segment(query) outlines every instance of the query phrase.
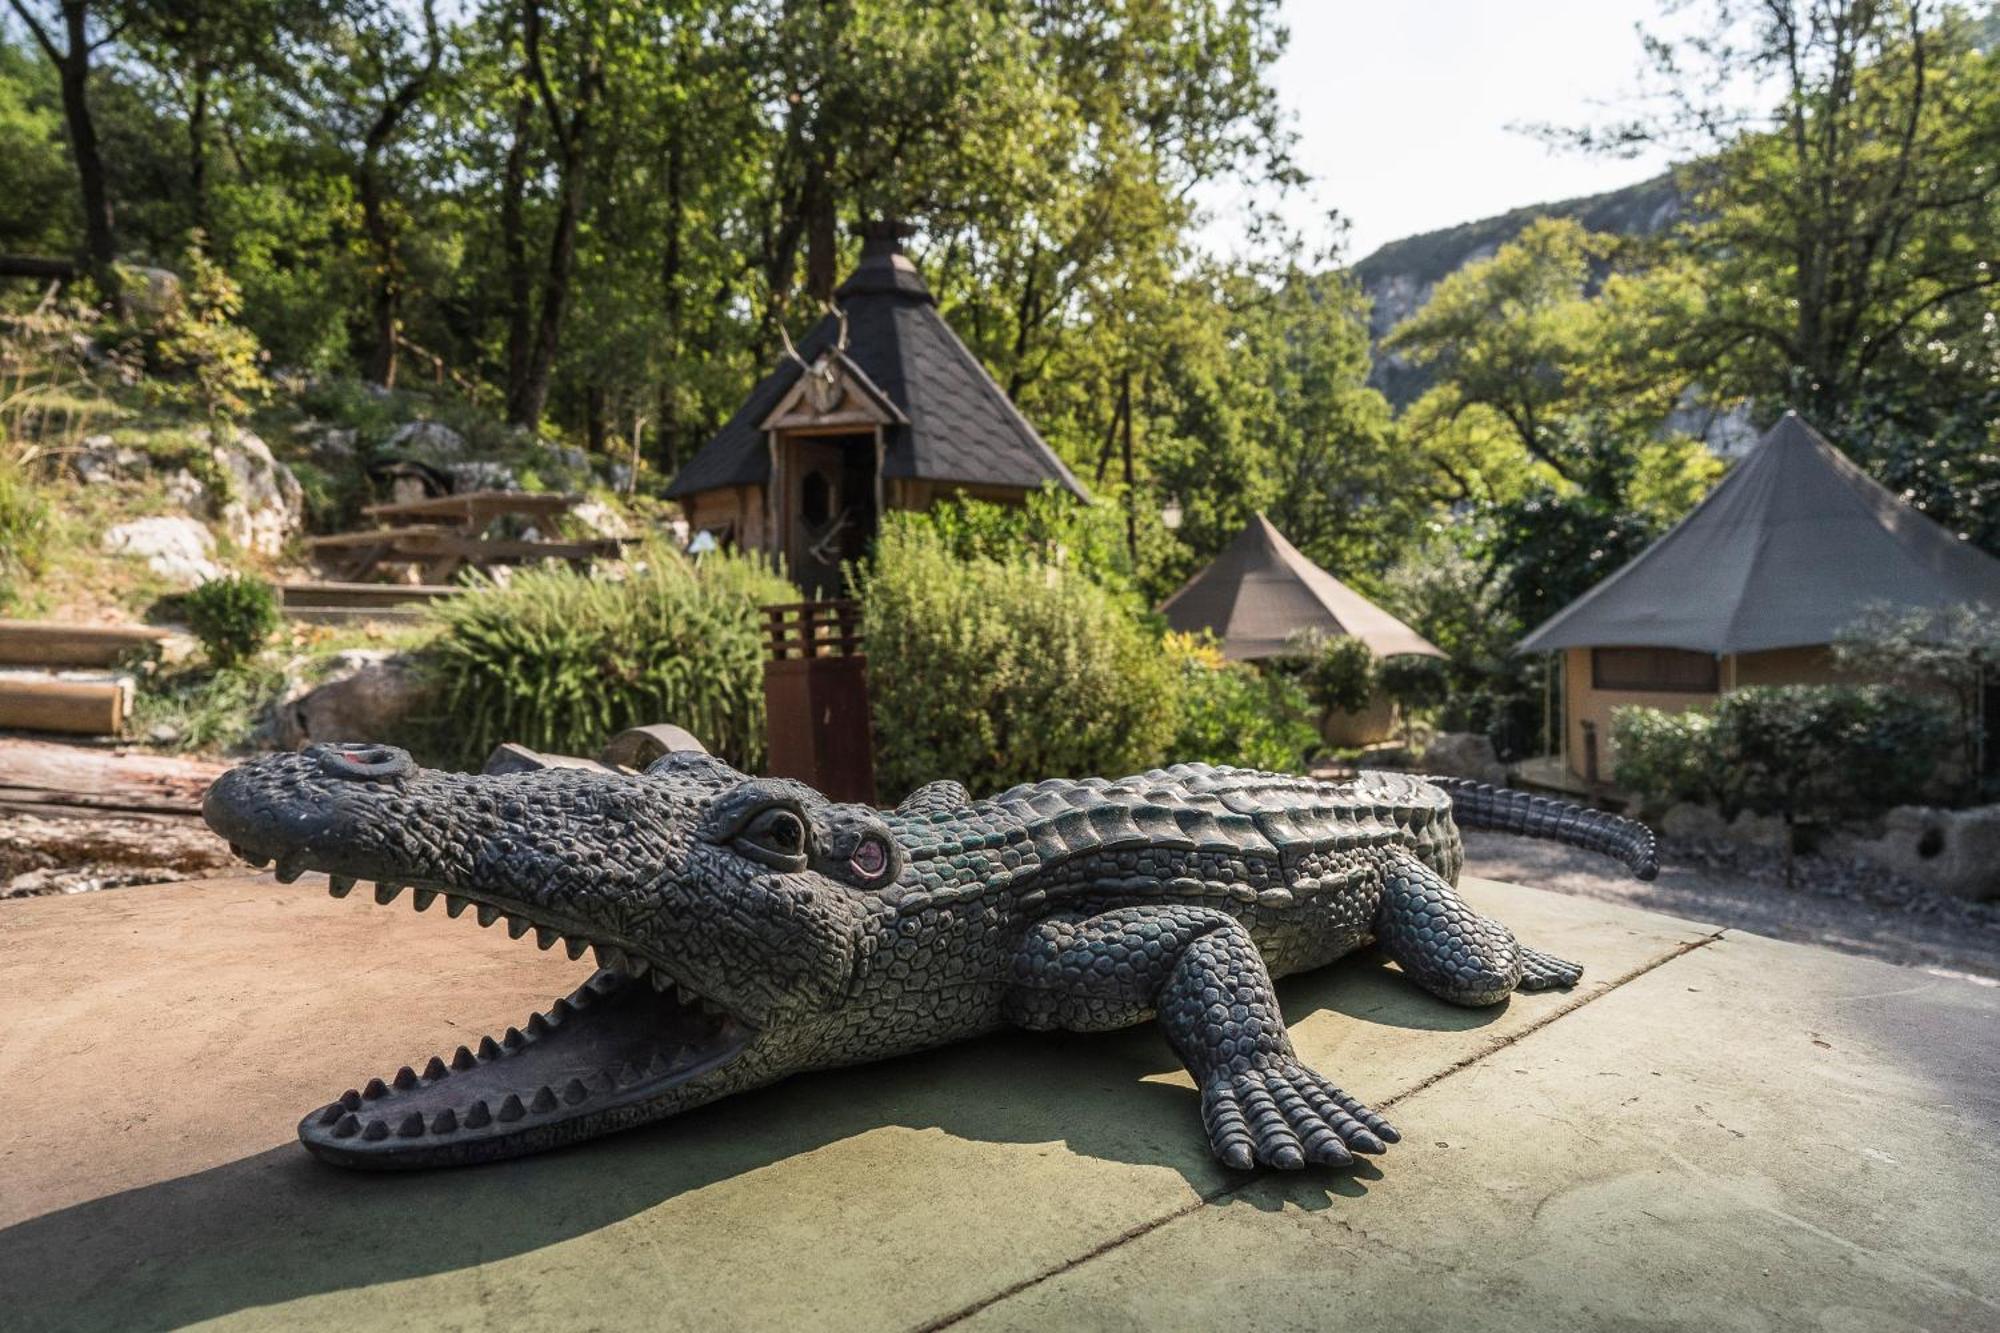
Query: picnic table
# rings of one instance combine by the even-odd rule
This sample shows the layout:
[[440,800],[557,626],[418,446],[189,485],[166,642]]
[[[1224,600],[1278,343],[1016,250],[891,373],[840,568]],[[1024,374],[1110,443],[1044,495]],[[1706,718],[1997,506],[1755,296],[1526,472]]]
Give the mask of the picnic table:
[[377,528],[311,538],[306,543],[317,561],[339,581],[362,582],[385,564],[416,564],[425,585],[447,584],[467,564],[477,568],[547,559],[564,560],[581,567],[598,558],[615,557],[622,549],[625,538],[594,538],[576,542],[493,536],[488,531],[500,520],[514,516],[543,523],[560,516],[579,502],[580,495],[484,490],[415,501],[369,505],[363,512],[381,524]]

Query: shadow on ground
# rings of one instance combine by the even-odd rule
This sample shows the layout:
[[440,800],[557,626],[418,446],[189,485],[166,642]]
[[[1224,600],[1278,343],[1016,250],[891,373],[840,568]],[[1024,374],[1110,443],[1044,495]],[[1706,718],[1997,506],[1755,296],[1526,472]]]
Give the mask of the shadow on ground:
[[[1161,1077],[1179,1071],[1175,1056],[1150,1026],[1109,1036],[1003,1034],[920,1056],[804,1077],[648,1127],[547,1155],[474,1168],[370,1176],[324,1166],[290,1143],[221,1166],[86,1202],[0,1231],[0,1288],[14,1294],[10,1327],[99,1326],[165,1328],[305,1296],[458,1270],[522,1254],[598,1230],[696,1191],[883,1127],[933,1128],[959,1139],[1000,1144],[1061,1144],[1077,1156],[1175,1170],[1202,1196],[1213,1197],[1243,1183],[1208,1158],[1193,1091]],[[1506,1007],[1471,1012],[1419,997],[1392,968],[1368,954],[1281,987],[1285,1010],[1294,1022],[1331,1007],[1364,1022],[1425,1030],[1470,1028],[1493,1022]],[[1380,1171],[1366,1162],[1345,1173],[1314,1172],[1237,1199],[1259,1208],[1331,1206],[1337,1198],[1363,1196]],[[1357,1096],[1385,1098],[1391,1089],[1355,1088]],[[754,1238],[755,1219],[744,1219],[746,1241]]]

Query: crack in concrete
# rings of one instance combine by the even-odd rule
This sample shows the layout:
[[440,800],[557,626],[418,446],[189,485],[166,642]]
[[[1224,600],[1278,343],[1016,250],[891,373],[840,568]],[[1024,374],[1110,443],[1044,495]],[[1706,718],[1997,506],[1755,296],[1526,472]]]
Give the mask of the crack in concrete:
[[[1078,1268],[1110,1252],[1204,1208],[1232,1198],[1262,1181],[1266,1174],[1262,1172],[1209,1193],[1200,1193],[1185,1205],[1135,1225],[1070,1258],[932,1320],[914,1326],[913,1333],[934,1333],[958,1324],[1010,1298]],[[1394,1093],[1374,1105],[1380,1110],[1397,1104],[1482,1061],[1572,1013],[1663,966],[1726,937],[1727,931],[1719,929],[1677,944],[1672,950],[1615,978],[1513,1032],[1500,1037],[1411,1086]]]

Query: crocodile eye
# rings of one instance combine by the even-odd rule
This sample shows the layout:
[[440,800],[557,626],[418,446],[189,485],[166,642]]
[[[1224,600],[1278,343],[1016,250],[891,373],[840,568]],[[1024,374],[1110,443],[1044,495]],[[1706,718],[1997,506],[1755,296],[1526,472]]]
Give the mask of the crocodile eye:
[[781,806],[766,810],[749,821],[734,839],[736,848],[747,856],[778,869],[795,871],[805,868],[807,856],[807,831],[804,821],[797,812]]

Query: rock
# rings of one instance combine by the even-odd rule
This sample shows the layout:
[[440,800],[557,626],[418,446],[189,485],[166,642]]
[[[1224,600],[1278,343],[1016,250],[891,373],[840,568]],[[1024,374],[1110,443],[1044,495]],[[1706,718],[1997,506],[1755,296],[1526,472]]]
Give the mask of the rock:
[[177,470],[166,478],[163,484],[167,499],[193,516],[208,517],[213,513],[213,497],[206,484],[184,468]]
[[462,459],[467,450],[467,442],[459,432],[439,422],[428,420],[417,420],[400,425],[384,442],[383,451],[435,464]]
[[1670,806],[1658,820],[1658,830],[1662,835],[1679,840],[1721,841],[1729,836],[1730,825],[1718,810],[1709,806],[1686,802],[1680,802]]
[[1760,816],[1746,810],[1739,813],[1724,831],[1729,839],[1749,845],[1783,852],[1787,841],[1787,830],[1782,818],[1776,815]]
[[144,476],[151,468],[151,457],[143,450],[115,444],[109,435],[100,434],[85,438],[70,463],[72,471],[84,484],[95,485]]
[[123,280],[123,296],[129,316],[142,327],[152,328],[178,310],[182,301],[182,281],[178,274],[162,268],[125,264],[121,266]]
[[371,741],[394,737],[427,693],[413,659],[389,650],[354,650],[336,654],[324,663],[315,683],[297,681],[277,703],[260,729],[259,740],[280,748],[295,749],[308,742]]
[[631,527],[620,513],[608,505],[596,500],[584,500],[569,510],[569,516],[597,536],[607,538],[620,538],[632,535]]
[[1901,805],[1884,817],[1882,835],[1875,839],[1843,834],[1833,841],[1839,851],[1893,871],[1920,885],[1964,899],[1979,900],[2000,898],[2000,806],[1982,806],[1960,811]]
[[290,537],[299,529],[303,513],[303,491],[289,469],[274,459],[266,443],[250,431],[238,429],[227,442],[211,446],[214,461],[228,479],[228,499],[217,516],[233,541],[241,548],[265,556],[281,555]]
[[1479,733],[1438,733],[1424,750],[1422,763],[1427,772],[1441,776],[1463,777],[1497,786],[1505,786],[1506,770],[1499,760],[1490,738]]
[[442,463],[438,469],[451,479],[453,493],[458,494],[481,490],[513,491],[519,489],[519,483],[512,469],[501,463],[488,460]]
[[345,461],[353,458],[357,451],[359,432],[352,428],[328,428],[316,438],[312,446],[314,453],[321,458],[333,461]]
[[215,541],[204,525],[193,518],[161,515],[143,518],[115,526],[105,533],[102,545],[106,552],[145,559],[154,572],[181,586],[190,587],[221,577],[227,572],[213,560]]

